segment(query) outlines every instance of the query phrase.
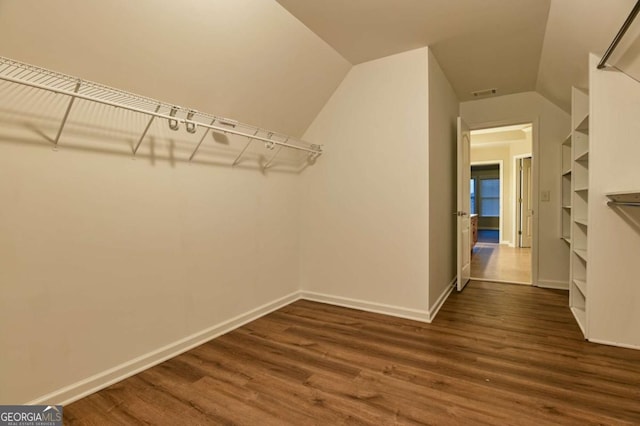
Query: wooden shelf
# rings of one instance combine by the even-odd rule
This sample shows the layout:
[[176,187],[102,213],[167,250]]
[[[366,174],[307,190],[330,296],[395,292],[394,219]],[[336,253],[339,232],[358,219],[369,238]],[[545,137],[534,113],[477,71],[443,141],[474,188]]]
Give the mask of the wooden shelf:
[[588,260],[588,255],[587,250],[581,249],[575,249],[573,250],[576,255],[584,261],[587,262]]
[[572,206],[571,205],[567,205],[562,207],[564,209],[568,209],[568,210],[572,209]]
[[579,187],[574,189],[575,192],[581,192],[588,191],[588,186],[582,186],[584,187]]
[[562,144],[569,147],[572,145],[572,134],[570,133],[565,139]]
[[582,294],[586,298],[587,281],[583,280],[574,279],[573,282],[575,284],[576,288],[578,288]]
[[565,176],[570,175],[572,173],[572,169],[568,169],[568,170],[563,171],[562,175]]
[[562,237],[562,241],[563,239],[567,244],[571,245],[571,238],[569,237]]

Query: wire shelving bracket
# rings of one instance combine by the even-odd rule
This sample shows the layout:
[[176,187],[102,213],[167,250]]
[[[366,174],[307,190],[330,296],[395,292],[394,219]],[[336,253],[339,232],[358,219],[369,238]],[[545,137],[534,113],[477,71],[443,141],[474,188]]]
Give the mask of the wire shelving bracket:
[[198,128],[204,128],[205,132],[189,157],[189,162],[193,159],[207,136],[211,131],[243,137],[249,140],[231,165],[236,166],[253,141],[262,141],[269,150],[278,147],[263,168],[271,167],[276,157],[283,148],[298,150],[307,153],[309,162],[313,163],[323,152],[321,145],[311,144],[284,134],[264,129],[230,119],[178,106],[93,82],[0,56],[0,80],[68,96],[69,101],[57,133],[53,143],[57,147],[75,100],[80,99],[144,114],[150,118],[133,150],[133,155],[137,153],[155,119],[167,120],[170,130],[179,131],[181,123],[189,134],[196,133]]

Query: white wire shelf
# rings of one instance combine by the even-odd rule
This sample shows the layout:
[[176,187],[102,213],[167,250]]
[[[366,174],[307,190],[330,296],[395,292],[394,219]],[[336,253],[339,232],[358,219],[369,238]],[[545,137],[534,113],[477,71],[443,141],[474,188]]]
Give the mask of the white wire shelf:
[[193,159],[207,135],[211,131],[240,136],[248,139],[247,143],[233,162],[235,167],[252,142],[257,141],[265,142],[265,147],[275,151],[264,165],[265,169],[271,166],[282,148],[286,148],[306,152],[312,164],[323,152],[321,145],[311,144],[290,136],[233,120],[164,102],[61,73],[0,56],[0,80],[67,96],[69,100],[63,118],[53,142],[57,146],[75,100],[80,99],[144,114],[150,117],[147,124],[133,149],[135,155],[155,119],[166,119],[170,129],[178,132],[182,126],[185,131],[192,134],[197,132],[198,128],[204,128],[205,132],[191,153],[189,160]]

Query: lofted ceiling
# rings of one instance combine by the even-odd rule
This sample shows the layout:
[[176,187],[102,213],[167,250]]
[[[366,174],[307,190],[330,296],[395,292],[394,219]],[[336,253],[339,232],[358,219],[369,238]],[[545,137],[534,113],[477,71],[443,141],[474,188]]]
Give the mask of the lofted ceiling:
[[166,0],[108,0],[92,2],[84,0],[22,1],[0,0],[0,55],[164,101],[237,120],[295,136],[301,136],[351,67],[350,63],[274,1],[254,0],[182,0],[178,3]]
[[536,90],[565,110],[570,110],[571,85],[585,87],[587,80],[588,52],[602,54],[606,49],[633,6],[636,0],[423,0],[276,0],[285,8],[350,62],[355,64],[429,45],[461,101],[474,99],[473,91],[497,88],[497,95]]

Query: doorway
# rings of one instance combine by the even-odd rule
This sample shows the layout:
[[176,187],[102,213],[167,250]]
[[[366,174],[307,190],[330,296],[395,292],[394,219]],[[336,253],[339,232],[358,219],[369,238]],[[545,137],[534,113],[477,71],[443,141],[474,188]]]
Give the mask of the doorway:
[[502,199],[503,165],[501,159],[496,162],[489,161],[477,162],[471,162],[471,169],[470,190],[471,194],[470,209],[470,213],[474,221],[477,228],[476,233],[476,241],[483,243],[497,243],[501,242],[500,228],[502,217],[501,213],[503,200]]
[[489,128],[471,131],[470,144],[470,152],[471,178],[469,183],[471,192],[470,208],[471,218],[473,238],[471,254],[471,279],[532,285],[532,252],[534,227],[533,214],[533,198],[532,123],[521,124]]

